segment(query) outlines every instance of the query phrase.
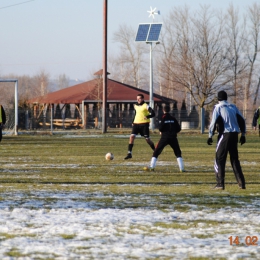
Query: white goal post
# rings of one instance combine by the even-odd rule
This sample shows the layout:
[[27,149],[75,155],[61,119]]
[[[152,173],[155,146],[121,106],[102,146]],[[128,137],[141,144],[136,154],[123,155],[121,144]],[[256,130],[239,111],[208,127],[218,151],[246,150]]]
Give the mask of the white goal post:
[[16,79],[0,79],[0,82],[14,82],[15,84],[15,92],[14,96],[15,100],[15,115],[14,130],[14,134],[17,135],[18,135],[18,80]]

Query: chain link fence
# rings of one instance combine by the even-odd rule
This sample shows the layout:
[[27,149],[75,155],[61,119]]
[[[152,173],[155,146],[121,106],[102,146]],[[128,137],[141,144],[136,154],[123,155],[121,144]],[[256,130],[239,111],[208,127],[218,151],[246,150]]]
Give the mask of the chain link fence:
[[[43,113],[37,114],[31,109],[19,109],[18,122],[18,131],[30,130],[45,131],[55,130],[98,129],[102,129],[102,111],[100,110],[94,113],[87,113],[85,120],[86,124],[83,126],[83,121],[77,110],[71,109],[69,112],[61,113],[59,117],[55,116],[51,117],[51,112],[49,111]],[[183,130],[194,129],[201,129],[200,109],[194,107],[192,111],[180,110],[172,110],[170,113],[176,117]],[[107,128],[131,128],[134,110],[124,111],[112,110],[114,111],[107,111]],[[14,126],[14,110],[10,110],[6,109],[7,121],[5,128],[5,132],[11,132]],[[207,130],[209,126],[212,114],[212,110],[205,110],[204,115],[204,122],[205,130]],[[248,129],[252,129],[252,124],[253,116],[255,111],[249,110],[247,112],[246,124]],[[156,115],[154,119],[154,125],[155,129],[158,128],[159,120],[162,115],[162,111],[156,111]],[[51,124],[53,127],[51,130]]]

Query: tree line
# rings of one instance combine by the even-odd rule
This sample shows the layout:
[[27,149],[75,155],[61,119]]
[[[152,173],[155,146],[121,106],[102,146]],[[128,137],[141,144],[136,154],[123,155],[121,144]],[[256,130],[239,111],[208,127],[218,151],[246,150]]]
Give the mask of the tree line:
[[[69,86],[69,78],[64,74],[59,75],[55,80],[51,80],[49,73],[44,71],[40,71],[39,73],[33,76],[24,75],[22,76],[18,76],[14,74],[7,75],[1,76],[1,79],[17,79],[18,81],[19,104],[18,104],[20,108],[25,108],[29,105],[27,101],[38,96],[42,96],[50,92],[65,88]],[[0,102],[4,105],[11,108],[14,104],[14,83],[6,82],[1,82],[0,87],[1,94],[0,98]]]
[[[229,94],[229,100],[242,109],[246,118],[246,111],[259,106],[258,102],[260,81],[259,53],[260,27],[260,3],[256,2],[242,12],[231,3],[226,11],[214,9],[207,5],[200,6],[197,10],[191,11],[188,6],[173,7],[164,20],[159,45],[154,46],[154,81],[155,91],[168,97],[180,100],[185,99],[187,104],[195,105],[201,108],[212,106],[215,102],[216,93],[224,88]],[[136,31],[127,25],[121,25],[119,29],[114,36],[114,41],[120,44],[120,50],[119,55],[109,59],[110,73],[116,75],[118,80],[140,88],[147,88],[149,84],[149,47],[143,42],[135,42]]]
[[[246,111],[254,109],[259,106],[260,69],[259,65],[260,15],[260,3],[255,2],[242,11],[230,3],[227,10],[216,10],[207,5],[200,6],[197,10],[191,10],[188,6],[173,7],[165,17],[163,24],[159,45],[153,45],[154,69],[154,92],[179,101],[179,108],[184,99],[191,112],[193,106],[209,108],[215,104],[215,97],[218,90],[223,89],[229,93],[229,100],[237,105],[243,112],[246,118]],[[119,46],[118,54],[108,57],[108,70],[111,74],[112,79],[144,89],[149,90],[150,69],[149,62],[150,46],[142,42],[135,42],[136,30],[127,25],[121,25],[114,35],[114,40]],[[65,75],[60,75],[54,85],[50,78],[49,74],[43,71],[33,77],[9,75],[0,78],[14,78],[19,80],[19,106],[26,106],[29,99],[55,90],[64,88],[69,86],[69,78]],[[1,83],[0,87],[3,100],[13,100],[12,86],[8,83]]]

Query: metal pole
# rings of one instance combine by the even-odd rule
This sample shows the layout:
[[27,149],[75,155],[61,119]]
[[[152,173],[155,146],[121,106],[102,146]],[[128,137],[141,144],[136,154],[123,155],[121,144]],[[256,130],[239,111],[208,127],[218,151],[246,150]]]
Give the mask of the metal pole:
[[53,133],[53,120],[54,108],[54,104],[50,104],[51,108],[51,133]]
[[[152,51],[153,51],[152,48],[152,42],[148,43],[150,44],[150,106],[153,110],[154,109],[153,92],[153,66]],[[154,131],[154,118],[151,118],[151,121],[150,126],[152,131]]]
[[104,0],[103,15],[103,100],[102,119],[102,133],[106,133],[107,128],[106,123],[106,116],[107,98],[107,0]]
[[25,115],[25,129],[28,130],[29,128],[29,113],[27,108]]
[[18,80],[16,80],[15,83],[15,130],[14,128],[15,132],[15,135],[18,135]]
[[81,112],[82,110],[82,129],[85,129],[85,120],[84,107],[84,99],[82,102]]
[[205,110],[203,106],[201,109],[201,134],[204,134],[205,126]]

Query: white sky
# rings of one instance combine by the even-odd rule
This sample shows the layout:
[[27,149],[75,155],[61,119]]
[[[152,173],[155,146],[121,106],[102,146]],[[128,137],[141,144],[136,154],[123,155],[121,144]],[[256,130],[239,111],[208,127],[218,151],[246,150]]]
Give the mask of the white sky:
[[[21,75],[28,75],[32,76],[44,71],[54,78],[61,74],[65,74],[72,79],[86,80],[96,71],[102,68],[103,34],[103,0],[0,0],[0,58],[0,77],[8,74]],[[120,25],[124,24],[128,25],[137,30],[139,23],[153,22],[151,18],[148,19],[150,7],[155,7],[161,12],[161,16],[156,16],[156,21],[162,22],[164,17],[168,15],[169,11],[175,6],[182,6],[186,4],[195,10],[199,8],[200,4],[206,4],[212,7],[225,10],[232,1],[241,11],[256,1],[252,0],[184,0],[180,1],[170,0],[108,0],[108,56],[116,55],[118,47],[112,42],[113,35],[119,28]]]

